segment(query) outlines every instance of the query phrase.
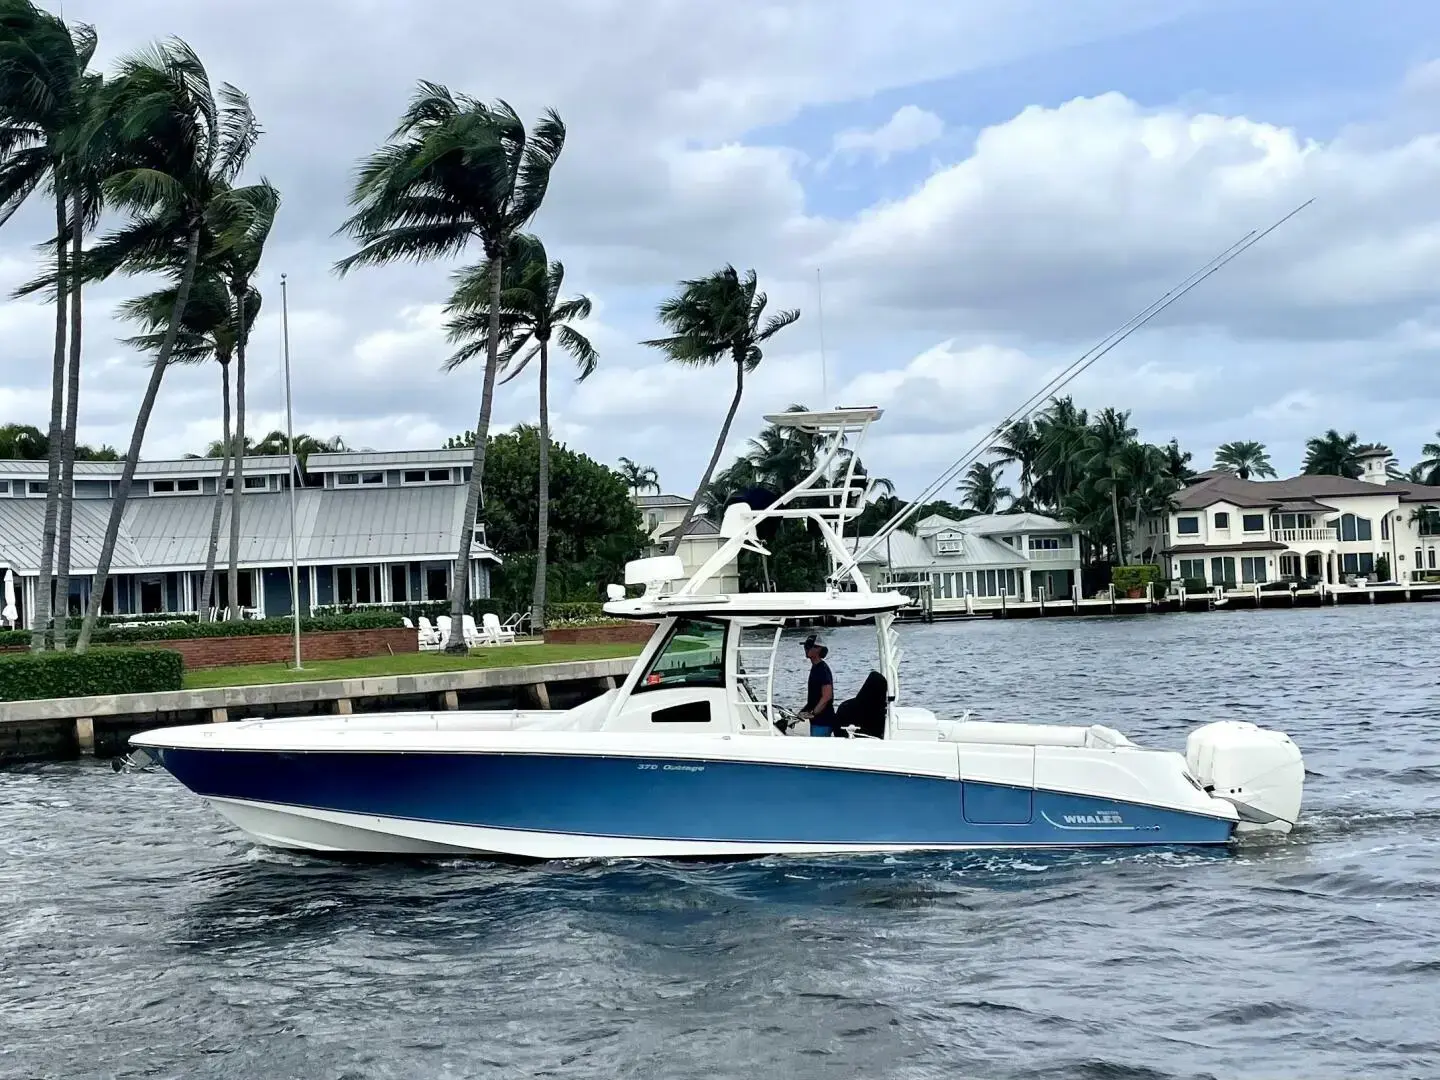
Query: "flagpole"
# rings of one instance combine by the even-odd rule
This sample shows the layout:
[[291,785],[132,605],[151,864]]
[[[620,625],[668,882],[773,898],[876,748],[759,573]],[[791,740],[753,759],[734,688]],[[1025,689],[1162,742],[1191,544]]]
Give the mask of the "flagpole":
[[281,273],[282,308],[282,330],[288,447],[289,453],[289,493],[292,620],[294,645],[294,670],[301,670],[300,606],[296,522],[296,485],[298,481],[297,460],[295,454],[288,326],[288,288],[287,275]]

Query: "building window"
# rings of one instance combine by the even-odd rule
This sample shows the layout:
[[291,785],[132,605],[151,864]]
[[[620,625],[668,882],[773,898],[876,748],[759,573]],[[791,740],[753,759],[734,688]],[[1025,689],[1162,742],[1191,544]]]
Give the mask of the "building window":
[[1217,512],[1214,516],[1214,527],[1218,530],[1228,530],[1229,526],[1229,512]]
[[688,689],[697,687],[722,688],[725,633],[725,623],[704,619],[683,618],[678,620],[668,639],[645,674],[635,688],[636,692],[648,690],[682,686]]
[[357,566],[355,567],[338,567],[335,572],[336,604],[364,604],[380,602],[380,568],[376,566]]
[[1267,581],[1266,570],[1266,557],[1242,557],[1241,562],[1241,582],[1247,584],[1262,584]]
[[152,480],[150,483],[150,491],[152,495],[165,494],[173,494],[175,491],[175,480]]
[[409,599],[409,576],[407,564],[392,564],[391,569],[391,602],[403,602]]
[[1203,559],[1180,559],[1178,563],[1178,572],[1182,581],[1197,580],[1204,582],[1205,578],[1205,564]]
[[1199,531],[1199,521],[1198,517],[1192,516],[1186,516],[1177,518],[1177,532],[1181,535],[1198,535]]
[[1342,542],[1370,541],[1372,537],[1371,521],[1349,513],[1341,515],[1338,523],[1339,537]]
[[1243,529],[1245,533],[1259,532],[1263,532],[1265,528],[1265,520],[1263,514],[1244,514],[1242,520]]
[[936,549],[938,554],[955,554],[960,553],[963,549],[962,541],[951,539],[945,540],[937,540]]
[[188,493],[198,493],[201,489],[201,482],[197,477],[187,479],[159,479],[150,481],[150,491],[152,495]]
[[1390,534],[1389,515],[1387,514],[1382,516],[1381,521],[1381,540],[1390,540]]
[[1211,561],[1211,585],[1223,585],[1228,588],[1233,588],[1236,584],[1235,561],[1234,557],[1213,557]]
[[447,483],[452,480],[452,473],[450,469],[415,469],[402,472],[402,484]]
[[0,494],[8,494],[10,491],[10,480],[0,480]]
[[1437,566],[1436,557],[1436,549],[1432,547],[1428,549],[1428,569],[1435,570]]
[[48,481],[29,481],[27,488],[29,495],[43,495],[47,494],[48,488]]
[[1423,551],[1420,549],[1416,549],[1414,566],[1416,570],[1422,569],[1424,566]]
[[[268,489],[269,477],[262,475],[245,475],[243,482],[243,489],[247,491]],[[226,478],[225,487],[227,491],[233,490],[234,480],[233,476]]]
[[1070,547],[1069,536],[1064,537],[1064,544],[1061,537],[1043,537],[1029,537],[1028,544],[1030,550],[1057,550]]

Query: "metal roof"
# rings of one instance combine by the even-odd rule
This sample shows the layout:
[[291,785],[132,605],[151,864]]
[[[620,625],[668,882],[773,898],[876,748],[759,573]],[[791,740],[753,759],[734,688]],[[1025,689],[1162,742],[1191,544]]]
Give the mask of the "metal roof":
[[[351,490],[300,489],[296,493],[297,558],[304,563],[330,563],[453,559],[468,490],[463,484]],[[215,502],[213,494],[146,498],[127,501],[112,571],[123,573],[159,569],[203,569]],[[245,493],[241,500],[240,564],[249,566],[286,563],[290,557],[289,493]],[[42,499],[0,499],[0,560],[23,573],[37,573],[45,505]],[[72,568],[81,575],[94,572],[112,500],[75,499]],[[224,500],[216,562],[222,565],[229,560],[229,499]]]
[[306,472],[324,472],[393,466],[443,466],[470,465],[473,461],[474,450],[470,448],[455,449],[407,450],[399,451],[350,451],[330,453],[311,453],[306,462]]
[[[220,458],[206,458],[142,461],[136,464],[135,476],[149,478],[159,476],[184,475],[219,475],[222,463]],[[73,474],[79,478],[104,478],[119,479],[125,463],[116,461],[76,461]],[[245,471],[252,474],[269,473],[286,473],[289,469],[288,455],[246,455],[245,460]],[[0,478],[9,475],[46,476],[48,472],[48,460],[0,459]]]

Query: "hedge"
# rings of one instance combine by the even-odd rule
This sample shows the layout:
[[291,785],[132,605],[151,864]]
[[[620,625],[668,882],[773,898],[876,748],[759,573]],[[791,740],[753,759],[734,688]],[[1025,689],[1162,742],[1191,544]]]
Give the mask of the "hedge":
[[0,701],[13,701],[101,695],[169,691],[182,689],[183,657],[174,650],[101,649],[81,655],[55,652],[0,657]]
[[[213,637],[252,636],[292,633],[293,621],[288,617],[268,619],[208,622],[181,622],[155,626],[118,626],[114,624],[96,628],[91,640],[94,644],[121,643]],[[403,627],[402,617],[398,613],[386,611],[367,611],[347,614],[305,618],[301,619],[301,633],[393,628]],[[30,640],[30,631],[8,631],[0,634],[0,646],[27,646]]]
[[1127,592],[1133,589],[1144,589],[1149,582],[1157,582],[1161,580],[1161,568],[1152,564],[1116,566],[1111,569],[1111,583],[1118,592]]

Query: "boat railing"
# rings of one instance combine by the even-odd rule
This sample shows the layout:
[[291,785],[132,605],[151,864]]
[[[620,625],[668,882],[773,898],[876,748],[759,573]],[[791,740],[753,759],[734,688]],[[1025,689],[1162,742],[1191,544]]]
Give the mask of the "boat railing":
[[[783,624],[776,626],[768,643],[745,644],[743,637],[736,645],[737,660],[731,708],[753,707],[760,713],[767,727],[773,725],[775,719],[773,693],[774,665],[783,628]],[[747,661],[747,656],[757,661],[753,671]]]

